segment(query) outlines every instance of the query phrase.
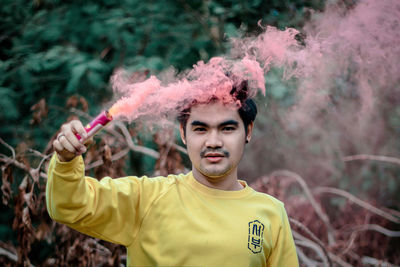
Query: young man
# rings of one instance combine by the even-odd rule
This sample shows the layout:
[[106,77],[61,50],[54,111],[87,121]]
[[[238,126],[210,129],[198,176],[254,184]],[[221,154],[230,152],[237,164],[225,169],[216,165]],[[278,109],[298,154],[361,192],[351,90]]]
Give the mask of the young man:
[[103,178],[100,182],[92,178],[84,176],[84,164],[81,155],[86,149],[75,137],[74,133],[84,134],[85,130],[79,121],[73,121],[63,126],[60,134],[53,144],[56,154],[50,163],[46,196],[49,214],[53,219],[86,234],[126,246],[128,255],[127,266],[283,266],[294,267],[298,266],[296,251],[286,213],[283,204],[269,195],[256,192],[237,176],[237,168],[243,154],[245,143],[250,141],[257,109],[252,99],[243,100],[240,109],[231,104],[224,104],[215,99],[205,103],[196,103],[179,116],[181,137],[186,146],[192,165],[192,171],[186,174],[152,178],[142,177],[126,177],[117,179]]

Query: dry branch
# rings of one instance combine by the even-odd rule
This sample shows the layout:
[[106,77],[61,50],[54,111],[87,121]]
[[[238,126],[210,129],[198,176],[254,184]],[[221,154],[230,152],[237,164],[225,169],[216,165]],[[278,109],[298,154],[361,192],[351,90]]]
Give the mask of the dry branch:
[[[125,148],[127,149],[122,150],[119,152],[113,155],[112,154],[111,161],[116,161],[118,160],[127,154],[131,149],[129,148]],[[104,163],[102,159],[100,159],[85,166],[85,169],[86,171],[92,169],[101,165]]]
[[358,155],[354,155],[343,157],[343,161],[347,162],[357,160],[370,160],[386,162],[395,164],[400,165],[400,158],[384,156],[372,155],[364,154],[360,154]]
[[[4,256],[8,258],[8,259],[12,261],[16,264],[18,263],[18,255],[8,250],[1,247],[0,248],[0,256]],[[30,267],[34,267],[35,266],[29,263],[29,265]],[[27,263],[25,261],[24,264],[25,267]]]
[[158,152],[154,150],[143,146],[135,145],[133,142],[128,130],[124,124],[120,122],[116,121],[118,122],[115,122],[115,125],[120,128],[125,138],[127,144],[130,149],[134,151],[140,152],[144,154],[152,157],[157,159],[159,158],[159,154]]
[[375,231],[383,234],[390,237],[400,237],[400,231],[393,231],[385,228],[379,225],[373,224],[364,224],[366,225],[362,225],[351,227],[351,231],[358,231],[356,232],[365,231]]
[[7,164],[11,164],[17,167],[26,171],[27,172],[29,172],[30,169],[24,164],[12,158],[5,156],[7,155],[1,154],[0,155],[0,161]]
[[178,145],[175,143],[173,143],[172,146],[179,151],[186,155],[187,155],[187,151],[186,148],[183,147]]
[[318,187],[313,190],[314,193],[328,193],[338,195],[348,199],[352,202],[368,210],[373,213],[382,217],[390,221],[400,224],[400,218],[398,218],[389,213],[379,209],[366,202],[359,199],[353,195],[343,190],[337,189],[338,188],[322,187]]
[[46,157],[46,155],[38,151],[31,148],[26,149],[28,150],[28,151],[33,153],[33,155],[40,157]]
[[9,259],[16,263],[17,261],[18,263],[18,256],[15,254],[7,250],[0,247],[0,256],[5,256]]
[[329,257],[326,252],[326,249],[321,247],[320,245],[305,237],[297,232],[293,230],[292,231],[293,236],[295,239],[295,244],[298,246],[306,247],[315,251],[323,262],[325,264],[322,266],[327,266],[331,267],[332,266],[332,262],[331,262]]
[[47,175],[45,173],[41,172],[40,171],[41,168],[43,163],[50,157],[51,157],[53,153],[51,153],[47,155],[45,155],[35,150],[31,149],[28,150],[32,152],[36,155],[42,157],[41,161],[40,162],[36,168],[32,168],[21,162],[17,160],[16,160],[14,147],[12,147],[3,140],[0,137],[0,143],[9,148],[12,152],[12,158],[3,154],[0,154],[0,162],[2,162],[6,164],[10,164],[25,171],[26,172],[32,177],[35,182],[38,182],[39,177],[42,177],[47,179]]
[[327,227],[327,233],[329,245],[333,245],[335,242],[334,233],[334,229],[331,224],[328,217],[323,211],[320,205],[315,199],[303,178],[299,175],[293,172],[285,170],[278,170],[271,173],[271,176],[280,176],[289,177],[294,179],[299,183],[307,197],[308,198],[311,205],[314,209],[317,214]]
[[296,248],[296,251],[299,258],[299,261],[305,265],[305,266],[310,267],[317,267],[319,264],[319,262],[317,262],[307,257],[303,251],[298,245]]
[[1,138],[0,139],[0,143],[1,143],[9,149],[11,150],[12,154],[12,159],[15,159],[16,157],[14,148],[12,147],[8,144]]
[[395,265],[390,263],[386,261],[384,261],[370,257],[366,256],[365,256],[363,257],[362,258],[362,262],[364,266],[367,265],[375,266],[390,267],[399,267],[399,265]]
[[327,256],[326,248],[325,250],[324,244],[321,240],[314,235],[306,226],[297,220],[292,218],[289,218],[289,221],[298,227],[303,231],[307,233],[313,240],[315,242],[322,248]]
[[347,263],[339,257],[336,255],[332,253],[329,253],[329,257],[336,263],[340,266],[347,267],[353,267],[353,266]]
[[[2,154],[0,154],[0,162],[2,162],[8,165],[9,164],[10,164],[19,168],[27,172],[34,180],[34,181],[38,181],[38,179],[41,175],[40,174],[40,170],[38,169],[35,169],[27,166],[23,163],[18,161],[15,159],[10,158]],[[40,163],[39,167],[40,169],[41,164]]]

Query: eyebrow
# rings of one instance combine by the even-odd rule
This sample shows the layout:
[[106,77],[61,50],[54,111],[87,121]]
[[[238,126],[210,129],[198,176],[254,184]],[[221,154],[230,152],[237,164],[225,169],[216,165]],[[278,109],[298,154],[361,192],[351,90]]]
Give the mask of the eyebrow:
[[[228,125],[233,125],[237,126],[239,125],[238,121],[234,120],[228,120],[226,121],[225,121],[219,124],[218,127],[222,127]],[[201,126],[206,127],[209,125],[205,123],[197,120],[194,121],[190,123],[192,124],[190,125],[195,126]]]
[[194,126],[205,126],[203,127],[209,126],[205,123],[200,121],[194,120],[196,121],[191,122],[191,125]]
[[239,125],[238,121],[234,120],[229,120],[227,121],[226,121],[220,124],[219,127],[225,126],[228,125],[233,125],[237,126]]

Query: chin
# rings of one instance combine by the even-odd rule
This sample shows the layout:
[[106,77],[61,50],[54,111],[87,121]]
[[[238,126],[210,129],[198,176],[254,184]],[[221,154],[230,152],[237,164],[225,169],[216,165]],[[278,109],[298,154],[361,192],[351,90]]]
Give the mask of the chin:
[[230,173],[231,169],[232,168],[228,168],[221,170],[210,170],[199,168],[201,169],[198,169],[200,173],[202,173],[204,176],[215,179],[223,177]]

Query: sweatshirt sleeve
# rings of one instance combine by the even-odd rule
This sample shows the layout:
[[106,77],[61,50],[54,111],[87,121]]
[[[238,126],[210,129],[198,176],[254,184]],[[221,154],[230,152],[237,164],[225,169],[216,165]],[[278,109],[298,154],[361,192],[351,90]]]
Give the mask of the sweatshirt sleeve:
[[56,221],[64,224],[81,232],[97,238],[127,246],[132,243],[140,228],[140,224],[143,217],[153,202],[160,194],[167,185],[160,180],[167,178],[127,177],[114,179],[107,177],[100,180],[85,176],[83,158],[79,156],[68,162],[63,162],[59,161],[55,152],[50,162],[46,190],[46,199],[47,209],[50,217]]
[[298,267],[299,265],[296,250],[288,218],[287,214],[283,205],[281,202],[281,213],[282,223],[279,229],[275,243],[267,262],[267,266],[275,267],[276,266],[289,266]]

